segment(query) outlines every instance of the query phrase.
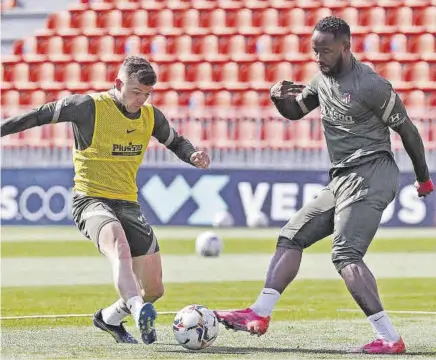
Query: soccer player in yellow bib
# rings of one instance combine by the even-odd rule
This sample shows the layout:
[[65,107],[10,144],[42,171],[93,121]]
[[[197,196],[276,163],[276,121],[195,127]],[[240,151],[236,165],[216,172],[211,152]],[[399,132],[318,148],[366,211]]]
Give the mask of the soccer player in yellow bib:
[[73,218],[81,233],[91,240],[109,260],[112,268],[114,284],[121,298],[113,304],[96,312],[93,320],[95,326],[109,333],[120,343],[138,343],[125,329],[121,321],[131,313],[145,343],[150,344],[157,340],[154,324],[157,315],[153,303],[163,295],[162,272],[158,242],[137,201],[136,175],[152,135],[184,161],[202,169],[209,168],[210,161],[206,152],[196,150],[191,143],[172,128],[161,111],[152,105],[146,103],[157,80],[156,74],[148,61],[142,57],[132,56],[126,58],[117,75],[114,88],[109,91],[87,95],[72,95],[58,101],[46,104],[23,115],[11,117],[1,124],[1,136],[7,135],[45,124],[61,122],[72,122],[75,143],[73,155],[75,175],[74,179]]

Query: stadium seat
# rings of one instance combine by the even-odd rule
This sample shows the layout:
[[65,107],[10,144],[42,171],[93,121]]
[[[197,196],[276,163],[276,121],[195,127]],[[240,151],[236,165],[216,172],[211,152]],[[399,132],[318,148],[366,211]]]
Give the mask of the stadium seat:
[[202,91],[198,91],[198,90],[192,92],[189,97],[189,101],[188,103],[190,110],[202,110],[204,111],[206,104],[206,96],[204,92]]
[[412,66],[410,73],[410,81],[419,86],[420,84],[423,85],[431,81],[430,68],[429,62],[421,61],[420,62],[414,63]]
[[29,76],[29,65],[26,63],[18,63],[13,67],[12,78],[11,80],[14,82],[21,82],[25,83],[29,81],[30,77]]
[[262,11],[261,16],[260,26],[264,34],[276,33],[281,31],[281,29],[279,21],[279,13],[277,9],[271,8],[269,8]]
[[34,108],[39,107],[46,103],[46,99],[47,100],[45,91],[39,90],[33,91],[30,97],[30,107]]
[[18,109],[20,104],[20,95],[18,91],[14,90],[9,90],[7,91],[3,91],[2,94],[2,107],[6,108],[10,113],[12,109]]
[[[266,80],[266,73],[265,66],[263,62],[254,62],[249,65],[247,75],[247,80],[249,83],[251,88],[257,88],[255,89],[264,88],[269,89],[270,85]],[[256,94],[258,94],[257,91]]]
[[133,35],[127,38],[124,43],[123,49],[123,53],[127,56],[128,55],[134,55],[138,54],[142,52],[141,45],[141,39],[139,36]]
[[271,85],[276,82],[283,80],[290,80],[294,78],[293,73],[293,67],[291,63],[287,62],[284,61],[279,63],[271,64],[267,66],[266,75],[266,80],[270,82],[272,84]]
[[267,35],[268,34],[264,34],[258,37],[257,38],[255,44],[255,51],[257,55],[261,57],[264,56],[269,56],[273,55],[273,42],[271,36]]
[[37,67],[37,71],[34,78],[35,79],[34,81],[44,82],[49,83],[54,81],[55,79],[55,68],[54,64],[49,62],[46,62],[41,64],[41,65]]
[[436,16],[436,6],[428,6],[430,7],[426,7],[423,11],[421,22],[422,26],[430,33],[435,33],[436,31],[436,20],[435,22]]
[[302,68],[300,81],[304,84],[306,84],[310,82],[319,71],[319,68],[316,62],[309,62],[302,65]]
[[253,114],[253,118],[247,118],[239,119],[237,126],[237,143],[238,147],[247,148],[251,148],[253,149],[260,145],[260,126],[258,122],[254,116],[256,109],[254,108],[244,108],[244,113],[249,110],[249,115]]
[[287,129],[286,124],[283,120],[275,119],[269,119],[264,122],[263,147],[274,149],[278,149],[291,148],[293,144],[291,140],[286,138],[287,133]]
[[353,29],[358,26],[359,26],[359,16],[358,11],[356,8],[352,7],[346,7],[341,11],[340,16],[350,25],[351,31],[353,34]]
[[331,9],[323,7],[317,9],[315,9],[309,13],[308,20],[306,24],[306,25],[311,26],[315,26],[318,22],[320,20],[325,17],[331,16],[333,14],[332,13]]
[[122,11],[114,9],[106,13],[102,20],[101,25],[102,27],[111,31],[115,31],[123,29],[123,15]]
[[81,82],[81,65],[75,62],[70,62],[72,63],[67,64],[64,68],[62,80],[63,81],[67,83],[77,83]]
[[66,11],[59,11],[59,12],[51,14],[47,19],[47,27],[48,29],[52,29],[57,33],[59,33],[70,30],[71,22],[71,17],[70,12]]
[[213,81],[213,75],[212,66],[210,63],[206,62],[202,62],[196,66],[192,66],[195,70],[194,80],[197,87],[201,89],[202,88],[209,88],[215,85]]
[[424,33],[426,34],[421,34],[418,38],[416,42],[416,49],[415,51],[420,54],[430,55],[434,55],[436,52],[435,40],[435,36],[433,34],[429,33]]
[[283,12],[284,14],[282,22],[282,26],[284,26],[288,28],[291,32],[294,31],[300,31],[306,27],[305,24],[305,12],[303,9],[299,8],[291,8],[293,9],[286,10]]
[[217,93],[213,94],[212,99],[210,102],[210,105],[217,108],[221,109],[225,109],[230,107],[232,102],[232,96],[230,92],[228,91],[218,91]]

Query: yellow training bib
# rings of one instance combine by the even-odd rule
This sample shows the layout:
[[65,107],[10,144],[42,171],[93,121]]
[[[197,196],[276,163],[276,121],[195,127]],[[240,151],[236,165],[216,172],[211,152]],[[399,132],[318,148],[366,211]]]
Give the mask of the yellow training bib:
[[154,126],[154,113],[152,105],[144,105],[141,109],[141,114],[139,119],[132,120],[125,117],[116,105],[109,93],[103,93],[90,94],[95,103],[95,126],[91,145],[83,151],[74,149],[73,157],[75,173],[75,190],[83,195],[132,201],[137,201],[137,191],[136,178],[138,170],[151,137]]

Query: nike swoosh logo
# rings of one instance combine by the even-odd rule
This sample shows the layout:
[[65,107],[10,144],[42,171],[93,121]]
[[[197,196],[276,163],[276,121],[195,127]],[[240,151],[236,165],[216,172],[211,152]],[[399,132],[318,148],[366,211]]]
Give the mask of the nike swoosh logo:
[[134,129],[130,130],[126,130],[127,134],[129,134],[137,130],[138,129]]
[[382,109],[385,107],[387,100],[385,100],[385,103],[384,101],[383,105],[379,108]]
[[380,318],[373,320],[376,321],[377,321],[383,318],[385,316],[383,316],[379,317]]
[[274,295],[274,293],[264,292],[262,292],[262,294],[273,295]]

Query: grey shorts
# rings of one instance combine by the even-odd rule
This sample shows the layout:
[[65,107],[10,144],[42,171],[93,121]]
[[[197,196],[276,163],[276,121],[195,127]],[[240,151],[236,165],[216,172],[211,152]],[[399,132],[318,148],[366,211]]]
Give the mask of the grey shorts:
[[73,197],[73,219],[79,229],[84,236],[93,241],[95,245],[99,248],[99,235],[103,226],[111,222],[116,221],[120,223],[126,235],[129,244],[132,257],[155,253],[159,251],[159,246],[155,235],[151,227],[144,216],[138,203],[129,201],[98,198],[76,194]]
[[327,236],[333,234],[332,259],[338,271],[349,264],[362,259],[366,252],[378,228],[383,211],[395,197],[398,188],[399,170],[394,160],[388,155],[381,156],[352,168],[345,168],[336,174],[327,187],[323,189],[317,198],[308,203],[299,210],[281,230],[277,246],[302,250],[308,247]]

